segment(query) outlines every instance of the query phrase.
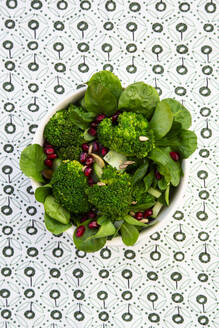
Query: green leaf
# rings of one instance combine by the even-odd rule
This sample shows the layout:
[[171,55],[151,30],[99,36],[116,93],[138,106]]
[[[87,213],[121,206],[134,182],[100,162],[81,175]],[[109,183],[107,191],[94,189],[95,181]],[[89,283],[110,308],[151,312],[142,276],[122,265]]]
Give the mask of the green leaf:
[[85,110],[86,110],[85,101],[85,97],[84,97],[82,98],[81,98],[80,102],[79,102],[81,107]]
[[100,113],[104,113],[108,116],[112,115],[116,112],[117,108],[117,100],[115,96],[106,88],[97,82],[94,81],[92,84],[89,84],[85,94],[85,103],[86,107],[89,112],[93,112],[97,114]]
[[142,180],[146,173],[148,169],[149,165],[149,162],[150,161],[146,160],[145,161],[135,172],[132,178],[132,185],[133,185],[139,181]]
[[125,215],[127,216],[124,216],[124,221],[129,224],[131,225],[138,226],[146,227],[147,225],[148,224],[144,223],[141,222],[129,215]]
[[136,83],[129,85],[122,93],[119,99],[118,109],[126,109],[126,111],[130,111],[143,114],[147,119],[150,119],[152,115],[155,108],[159,101],[159,95],[156,90],[156,89],[151,86],[146,84],[143,82],[136,82]]
[[169,105],[166,103],[162,101],[160,102],[159,102],[156,108],[149,124],[149,126],[153,131],[156,139],[158,140],[162,138],[168,133],[171,128],[173,121],[173,115]]
[[[165,147],[167,148],[156,148],[151,151],[148,157],[156,163],[159,164],[167,171],[170,176],[170,180],[173,186],[177,186],[179,184],[181,175],[181,169],[179,160],[178,162],[177,162],[172,159],[169,153],[171,152],[171,148],[169,147]],[[161,173],[160,169],[159,170]]]
[[130,211],[135,211],[133,212],[141,211],[145,211],[147,209],[151,208],[155,203],[156,202],[154,198],[152,198],[154,199],[150,201],[146,201],[138,204],[138,202],[136,205],[130,206]]
[[51,193],[52,189],[52,185],[48,184],[41,186],[36,189],[35,192],[35,199],[39,202],[44,203],[45,200],[47,196]]
[[183,129],[189,129],[190,126],[192,121],[190,112],[180,103],[176,100],[171,98],[166,98],[162,100],[162,101],[168,104],[173,114],[173,118],[174,122],[176,122],[180,123]]
[[182,129],[178,128],[174,128],[162,139],[157,141],[156,143],[158,147],[162,147],[169,146],[173,149],[171,150],[178,151],[180,154],[181,158],[187,158],[196,150],[197,146],[197,138],[196,134],[192,131]]
[[116,232],[116,230],[112,222],[110,222],[112,221],[108,219],[103,222],[98,230],[98,231],[94,236],[93,234],[92,238],[99,238],[106,237],[112,235]]
[[130,246],[134,245],[138,239],[139,235],[139,232],[135,226],[131,225],[126,222],[124,222],[121,226],[120,230],[121,232],[122,239],[125,245]]
[[41,174],[42,170],[47,167],[45,167],[44,161],[46,158],[46,156],[41,146],[37,144],[33,144],[28,146],[22,151],[20,159],[20,168],[25,175],[32,178],[37,182],[42,182],[43,184],[44,180]]
[[116,220],[115,222],[114,220],[114,225],[116,229],[114,235],[113,234],[112,239],[117,236],[119,231],[121,227],[124,222],[124,220]]
[[166,189],[168,185],[168,182],[166,180],[164,176],[161,176],[163,177],[159,180],[158,181],[158,186],[161,191],[167,190]]
[[90,124],[94,119],[96,116],[96,114],[92,112],[86,112],[80,107],[78,107],[72,104],[70,104],[68,108],[69,116],[74,124],[78,127],[83,130],[88,128]]
[[150,188],[155,177],[154,172],[152,169],[145,177],[143,180],[145,185],[145,192],[147,192],[149,188]]
[[103,247],[105,245],[106,241],[106,237],[100,238],[89,238],[96,234],[96,229],[89,229],[88,227],[88,223],[90,223],[86,221],[81,224],[85,226],[85,230],[84,234],[80,237],[77,237],[76,234],[76,230],[74,231],[73,240],[77,249],[87,252],[93,252],[97,251]]
[[72,225],[71,223],[65,224],[63,224],[57,221],[52,218],[46,213],[44,215],[44,219],[45,225],[47,229],[47,230],[56,235],[57,235],[65,231],[71,227]]
[[70,212],[60,205],[53,196],[50,195],[46,197],[44,204],[44,208],[46,213],[55,220],[59,221],[59,222],[64,224],[68,224],[70,220]]
[[108,220],[106,216],[100,216],[99,218],[98,216],[97,222],[100,226],[101,225],[106,221]]
[[94,74],[88,82],[88,86],[89,86],[94,83],[97,83],[110,91],[110,93],[114,95],[114,97],[118,100],[122,91],[122,86],[120,81],[118,77],[113,74],[113,73],[109,71],[103,70],[104,71],[100,71]]

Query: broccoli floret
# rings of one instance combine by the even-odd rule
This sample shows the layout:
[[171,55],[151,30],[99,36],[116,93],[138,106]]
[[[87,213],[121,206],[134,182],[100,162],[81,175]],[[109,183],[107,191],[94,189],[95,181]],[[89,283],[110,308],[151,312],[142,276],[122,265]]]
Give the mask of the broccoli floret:
[[73,120],[71,117],[71,113],[68,109],[64,109],[60,111],[59,111],[54,114],[46,125],[44,129],[44,137],[48,142],[57,147],[65,147],[71,145],[75,145],[80,144],[83,138],[83,134],[81,130],[75,125]]
[[126,173],[123,173],[110,166],[103,168],[103,173],[101,177],[101,182],[106,185],[100,185],[96,184],[91,187],[87,188],[86,192],[88,196],[89,201],[104,215],[110,216],[112,220],[114,220],[127,214],[131,203],[131,190],[132,192],[130,176]]
[[[155,144],[154,138],[153,131],[148,129],[148,122],[142,114],[138,114],[130,112],[124,112],[118,116],[118,125],[113,125],[111,118],[106,118],[99,124],[97,132],[99,141],[105,146],[111,149],[123,154],[127,156],[135,156],[139,158],[143,158],[147,156],[148,152],[154,148]],[[146,141],[140,141],[139,138],[143,136],[149,139]]]
[[57,149],[57,153],[58,157],[64,160],[68,159],[71,160],[79,160],[80,154],[82,150],[81,151],[81,146],[82,142],[81,142],[76,145],[72,145],[65,147],[59,147],[61,148]]
[[68,161],[63,161],[61,165],[57,169],[54,173],[51,180],[53,194],[57,201],[67,209],[71,212],[76,213],[80,213],[87,212],[90,207],[87,196],[85,193],[85,189],[88,187],[87,182],[82,169],[83,166],[76,160],[72,161],[66,160]]

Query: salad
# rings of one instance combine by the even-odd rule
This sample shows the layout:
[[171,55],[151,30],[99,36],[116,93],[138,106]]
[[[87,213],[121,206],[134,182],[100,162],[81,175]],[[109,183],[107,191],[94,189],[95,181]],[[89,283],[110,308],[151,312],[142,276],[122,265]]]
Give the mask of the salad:
[[157,218],[162,208],[170,205],[171,195],[179,184],[183,174],[182,167],[182,160],[188,158],[197,148],[197,138],[194,132],[188,130],[191,125],[191,116],[188,110],[175,99],[169,98],[160,100],[159,95],[155,88],[143,82],[136,82],[123,89],[119,78],[109,71],[100,71],[93,75],[87,83],[87,88],[82,99],[55,113],[44,128],[44,145],[34,144],[28,146],[21,152],[20,167],[24,174],[42,185],[35,190],[35,199],[44,204],[45,214],[45,227],[56,236],[75,225],[73,239],[76,247],[86,252],[95,252],[103,247],[106,241],[120,235],[124,244],[130,246],[135,244],[141,232],[157,222]]

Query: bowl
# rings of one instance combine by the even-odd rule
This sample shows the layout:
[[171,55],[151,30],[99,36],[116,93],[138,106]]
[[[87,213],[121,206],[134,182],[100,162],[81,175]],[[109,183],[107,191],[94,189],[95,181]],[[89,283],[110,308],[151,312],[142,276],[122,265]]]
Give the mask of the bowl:
[[[179,186],[175,189],[173,194],[170,200],[170,206],[162,209],[157,219],[158,223],[141,232],[139,236],[138,243],[144,240],[149,236],[155,232],[159,230],[166,224],[167,224],[168,220],[172,215],[174,211],[180,204],[180,202],[184,193],[188,175],[188,163],[182,162],[182,167],[184,174],[180,182]],[[83,97],[86,90],[86,86],[74,92],[72,92],[67,95],[53,107],[41,121],[35,134],[33,141],[33,143],[38,144],[42,146],[44,141],[43,136],[44,127],[55,112],[68,106],[68,104],[77,102],[81,98]],[[120,236],[119,236],[107,241],[107,246],[124,246],[124,245]],[[32,185],[34,192],[40,185],[40,184],[31,179]],[[72,237],[75,227],[72,227],[65,231],[64,233],[70,234]]]

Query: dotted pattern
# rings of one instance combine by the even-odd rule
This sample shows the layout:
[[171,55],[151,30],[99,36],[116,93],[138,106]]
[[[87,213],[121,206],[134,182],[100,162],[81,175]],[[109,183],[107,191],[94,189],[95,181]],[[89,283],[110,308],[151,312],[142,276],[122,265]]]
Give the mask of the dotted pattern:
[[[185,1],[157,0],[146,1],[104,0],[89,1],[63,0],[3,0],[0,5],[0,50],[1,62],[0,73],[1,102],[0,177],[1,181],[0,246],[0,322],[2,327],[15,328],[43,327],[130,328],[218,327],[217,297],[219,285],[218,276],[218,205],[217,164],[219,160],[217,147],[219,136],[216,120],[218,116],[217,71],[217,56],[219,52],[216,32],[218,17],[216,0]],[[43,207],[35,202],[30,181],[20,173],[18,163],[21,150],[31,142],[39,122],[46,113],[63,94],[81,87],[95,71],[103,69],[111,70],[121,78],[123,85],[142,80],[156,87],[162,97],[175,97],[191,110],[193,118],[193,128],[198,136],[198,149],[189,161],[191,166],[186,193],[173,217],[167,218],[165,227],[132,248],[107,247],[94,254],[87,254],[76,250],[70,237],[65,234],[56,237],[46,231],[43,221]]]

